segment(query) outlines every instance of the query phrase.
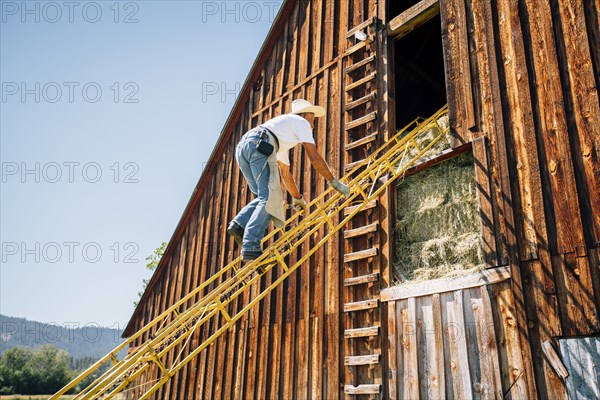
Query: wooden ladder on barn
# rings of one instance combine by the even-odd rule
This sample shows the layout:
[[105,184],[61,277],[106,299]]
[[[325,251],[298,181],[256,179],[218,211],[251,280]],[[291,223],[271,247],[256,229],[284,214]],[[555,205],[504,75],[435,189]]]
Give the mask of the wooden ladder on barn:
[[[147,399],[174,376],[184,366],[196,357],[272,291],[360,213],[370,209],[395,179],[400,176],[448,132],[437,124],[437,120],[448,111],[445,107],[427,120],[417,119],[404,128],[378,149],[352,167],[342,180],[351,186],[351,194],[347,199],[330,187],[309,203],[309,214],[297,213],[287,220],[285,226],[270,233],[264,240],[272,243],[257,260],[244,265],[240,257],[225,266],[217,273],[155,318],[76,378],[50,399],[57,399],[92,374],[100,375],[73,399],[108,399],[123,391],[141,388],[138,399]],[[273,268],[281,268],[281,275],[269,285],[262,287],[258,283],[262,274]],[[364,301],[344,305],[346,311],[372,308],[378,299]],[[368,328],[361,330],[346,330],[345,335],[356,337],[372,334]],[[306,249],[293,264],[288,264],[286,257],[300,248]],[[243,294],[249,295],[249,302],[236,307],[231,302]],[[198,340],[198,333],[202,328],[210,333],[204,341]],[[347,278],[346,284],[371,279],[370,277]],[[122,359],[118,359],[119,352],[128,347],[130,352]],[[345,258],[350,261],[362,256],[348,253]],[[345,231],[346,238],[359,232]],[[327,233],[322,238],[317,235],[322,229]],[[437,132],[431,141],[432,128]],[[351,364],[360,359],[350,358]],[[421,141],[421,137],[427,137],[427,142]]]
[[[380,215],[381,211],[377,199],[373,199],[360,213],[356,213],[345,228],[343,233],[344,239],[343,323],[344,331],[344,392],[348,398],[352,395],[369,395],[378,398],[382,391],[382,361],[381,318],[379,305],[380,285]],[[347,47],[344,60],[345,72],[344,102],[345,118],[345,146],[347,171],[353,171],[350,176],[359,174],[364,167],[363,161],[375,150],[382,141],[383,134],[378,130],[377,100],[377,18],[372,18],[352,28],[346,33]],[[363,164],[363,168],[354,168]]]

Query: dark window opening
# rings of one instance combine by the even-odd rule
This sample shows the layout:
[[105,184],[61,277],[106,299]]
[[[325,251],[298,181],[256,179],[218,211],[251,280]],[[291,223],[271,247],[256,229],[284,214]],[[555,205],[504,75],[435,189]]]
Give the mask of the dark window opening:
[[396,117],[396,127],[400,128],[418,116],[429,117],[447,103],[445,84],[444,64],[441,35],[441,23],[440,16],[438,15],[406,35],[394,42],[394,66]]

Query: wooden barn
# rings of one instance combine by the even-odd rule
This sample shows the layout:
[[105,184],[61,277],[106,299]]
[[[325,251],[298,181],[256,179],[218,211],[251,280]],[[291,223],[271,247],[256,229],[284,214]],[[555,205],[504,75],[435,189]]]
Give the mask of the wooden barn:
[[[263,121],[290,110],[292,100],[301,97],[327,108],[327,117],[317,119],[314,133],[318,149],[338,176],[343,176],[417,117],[429,117],[447,105],[450,134],[446,147],[412,167],[351,219],[345,227],[214,342],[191,359],[152,396],[157,399],[190,399],[423,398],[600,399],[600,146],[600,2],[586,0],[285,0],[259,53],[161,261],[123,334],[128,338],[235,258],[240,250],[226,231],[227,224],[252,197],[235,163],[234,148],[243,134]],[[455,218],[439,218],[460,179],[466,186],[464,207],[472,206],[474,227],[474,268],[466,268],[458,256],[445,276],[431,259],[403,257],[415,249],[425,254],[438,231],[465,226]],[[316,174],[299,145],[292,156],[292,170],[306,198],[315,198],[327,188],[326,182]],[[171,351],[170,359],[182,359],[217,330],[222,313],[193,333],[190,345]],[[226,306],[239,310],[251,301],[255,293],[277,281],[282,270],[273,267],[250,290]],[[137,399],[156,379],[158,368],[149,368],[127,387],[128,398]],[[423,183],[437,179],[446,185],[444,198],[426,209],[408,210],[440,191]],[[459,178],[434,178],[435,171],[460,158]],[[459,244],[445,244],[439,262],[449,261]],[[311,248],[308,243],[289,256],[291,264]],[[414,280],[413,270],[429,265],[428,275]],[[151,329],[134,340],[132,348],[142,346]],[[408,234],[420,237],[413,242],[402,242]]]

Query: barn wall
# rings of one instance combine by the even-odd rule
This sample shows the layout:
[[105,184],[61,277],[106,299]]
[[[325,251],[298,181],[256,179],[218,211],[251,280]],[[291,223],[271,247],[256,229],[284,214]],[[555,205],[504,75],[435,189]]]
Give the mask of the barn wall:
[[[318,149],[337,176],[345,174],[343,87],[344,74],[343,52],[349,46],[345,33],[355,25],[377,15],[378,9],[376,0],[360,1],[299,0],[284,3],[281,30],[275,37],[273,45],[265,50],[264,62],[250,82],[251,88],[247,97],[238,103],[232,115],[240,115],[230,122],[208,168],[209,176],[201,182],[201,195],[195,193],[175,235],[126,333],[134,332],[239,255],[240,250],[226,233],[227,224],[252,196],[235,163],[234,149],[241,136],[249,129],[272,117],[289,111],[294,98],[301,97],[327,108],[327,116],[316,120],[315,137]],[[310,260],[219,339],[189,363],[154,395],[158,399],[229,398],[339,398],[342,393],[343,376],[341,347],[342,327],[341,301],[342,293],[342,241],[336,237],[315,253]],[[292,156],[292,171],[305,197],[311,199],[324,190],[326,183],[310,166],[300,147]],[[140,386],[128,393],[133,399],[158,378],[159,372],[155,366],[130,386]],[[220,321],[218,316],[194,334],[190,347],[194,348],[213,333]],[[232,310],[239,310],[250,301],[250,292],[232,301]],[[264,288],[281,274],[275,267],[263,277],[260,285]],[[178,357],[179,347],[168,356],[171,361]],[[299,258],[300,253],[291,256],[290,264]],[[183,350],[183,358],[190,348]],[[146,336],[134,345],[141,344]]]
[[566,389],[543,355],[540,344],[553,337],[594,334],[600,331],[598,318],[600,295],[598,252],[600,232],[600,109],[597,90],[599,65],[598,30],[598,2],[579,0],[536,0],[508,1],[449,0],[441,2],[441,11],[450,119],[454,132],[454,146],[473,140],[482,216],[484,249],[489,267],[510,265],[521,348],[526,360],[524,378],[531,397],[554,398],[564,398]]

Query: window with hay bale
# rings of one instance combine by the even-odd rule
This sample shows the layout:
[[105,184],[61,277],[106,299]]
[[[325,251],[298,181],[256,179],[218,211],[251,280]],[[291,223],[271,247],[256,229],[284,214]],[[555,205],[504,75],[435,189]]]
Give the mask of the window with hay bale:
[[[469,151],[461,153],[451,151],[448,134],[439,141],[418,161],[422,165],[440,158],[440,154],[445,154],[452,158],[401,178],[396,184],[396,205],[394,271],[395,284],[407,282],[419,282],[433,279],[453,277],[478,271],[484,268],[484,261],[481,243],[481,233],[473,153]],[[419,141],[420,146],[425,146],[431,142],[436,135],[435,128]],[[448,124],[446,115],[437,122],[442,128]],[[417,166],[408,171],[420,170]]]

